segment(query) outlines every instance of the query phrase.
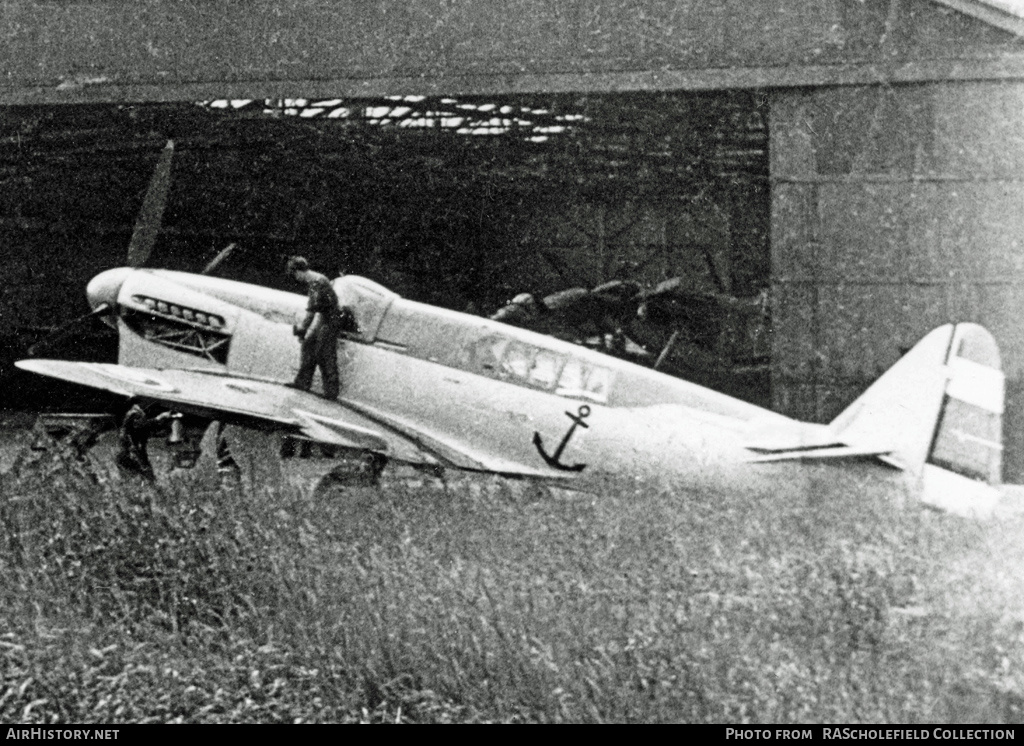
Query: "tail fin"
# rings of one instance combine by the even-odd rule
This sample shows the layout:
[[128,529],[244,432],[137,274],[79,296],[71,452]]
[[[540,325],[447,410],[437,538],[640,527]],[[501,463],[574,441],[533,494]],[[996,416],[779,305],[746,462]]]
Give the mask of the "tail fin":
[[1004,405],[1004,381],[997,344],[989,332],[977,324],[964,323],[944,326],[932,331],[832,422],[829,428],[845,442],[867,444],[885,441],[893,448],[883,459],[921,479],[923,502],[954,513],[980,515],[990,514],[998,499],[1002,462],[1002,417]]

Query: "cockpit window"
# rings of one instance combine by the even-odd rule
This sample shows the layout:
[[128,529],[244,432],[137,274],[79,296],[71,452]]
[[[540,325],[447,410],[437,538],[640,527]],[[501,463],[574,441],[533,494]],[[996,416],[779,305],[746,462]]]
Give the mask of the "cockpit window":
[[501,370],[503,375],[510,378],[526,380],[533,363],[533,359],[537,349],[517,341],[512,341],[506,350],[502,362]]
[[585,369],[581,361],[574,359],[570,359],[563,368],[562,373],[559,379],[556,393],[563,395],[575,395],[580,392],[582,392],[585,381]]
[[590,398],[596,401],[606,401],[608,396],[610,380],[610,370],[598,367],[594,367],[590,369],[584,389],[585,395]]
[[560,395],[587,399],[598,402],[607,402],[611,381],[611,371],[556,352],[498,335],[487,335],[471,346],[464,364],[471,371],[513,383],[555,392]]
[[577,359],[569,359],[562,370],[555,393],[563,396],[580,397],[599,402],[607,402],[611,380],[611,371],[605,368],[594,366]]
[[564,358],[546,350],[538,350],[529,373],[529,383],[545,389],[551,389],[556,381]]
[[468,363],[470,370],[487,375],[496,375],[506,348],[509,344],[509,339],[498,336],[487,336],[476,342],[471,348]]

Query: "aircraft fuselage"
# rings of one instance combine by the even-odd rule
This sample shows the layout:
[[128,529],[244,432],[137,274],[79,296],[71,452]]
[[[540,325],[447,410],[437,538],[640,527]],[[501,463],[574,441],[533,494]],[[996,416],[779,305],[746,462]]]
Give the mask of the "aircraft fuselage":
[[[349,276],[334,281],[342,303],[354,310],[361,332],[343,336],[338,345],[342,403],[390,428],[423,434],[430,448],[444,459],[446,443],[468,444],[469,451],[450,460],[463,468],[473,468],[472,451],[508,463],[508,474],[521,464],[574,487],[625,479],[712,489],[777,490],[780,484],[814,483],[816,476],[837,470],[794,463],[752,464],[744,442],[759,429],[800,428],[802,423],[699,386],[582,347],[494,321],[406,300],[367,280]],[[305,314],[305,296],[206,276],[160,270],[116,270],[104,274],[118,283],[116,297],[122,366],[196,369],[278,383],[291,382],[298,368],[299,350],[291,326]],[[903,474],[874,462],[852,470],[865,483],[902,481]],[[100,276],[89,286],[105,290],[93,303],[111,302],[113,293]]]

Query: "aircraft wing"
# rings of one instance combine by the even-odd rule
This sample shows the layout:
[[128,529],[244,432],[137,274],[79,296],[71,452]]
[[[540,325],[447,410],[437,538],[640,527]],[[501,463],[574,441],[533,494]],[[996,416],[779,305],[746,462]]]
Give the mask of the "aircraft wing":
[[15,364],[23,370],[130,397],[161,403],[176,410],[244,426],[292,432],[322,443],[376,452],[407,463],[443,466],[505,474],[550,478],[561,476],[487,453],[452,438],[442,438],[412,423],[388,418],[384,412],[360,411],[345,402],[327,400],[315,394],[290,388],[280,383],[240,377],[195,369],[149,369],[110,364],[52,360],[22,360]]
[[[330,402],[312,393],[292,389],[276,383],[182,369],[148,369],[109,364],[51,360],[26,360],[15,363],[23,370],[111,392],[118,395],[162,403],[177,410],[234,423],[265,428],[289,430],[302,434],[316,441],[345,447],[372,450],[411,460],[416,450],[405,439],[384,431],[375,423],[335,402]],[[437,463],[432,458],[426,463]]]

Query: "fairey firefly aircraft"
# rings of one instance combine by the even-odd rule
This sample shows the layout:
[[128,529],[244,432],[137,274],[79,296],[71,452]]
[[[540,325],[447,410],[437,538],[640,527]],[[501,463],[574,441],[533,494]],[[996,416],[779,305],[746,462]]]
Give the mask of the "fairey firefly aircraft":
[[699,490],[753,490],[773,495],[792,490],[825,490],[845,480],[859,489],[917,496],[923,503],[963,514],[990,514],[999,496],[1004,378],[996,344],[985,328],[969,323],[943,325],[926,336],[829,425],[803,423],[682,380],[570,343],[498,322],[408,300],[365,278],[347,275],[332,281],[342,305],[351,309],[359,329],[342,335],[337,350],[342,387],[337,401],[288,387],[298,368],[299,350],[291,328],[305,313],[305,296],[205,275],[130,266],[104,271],[87,285],[89,304],[120,333],[117,365],[32,358],[16,364],[25,370],[157,404],[174,411],[328,445],[337,453],[370,455],[378,461],[533,478],[572,489],[591,490],[610,480],[686,486]]

